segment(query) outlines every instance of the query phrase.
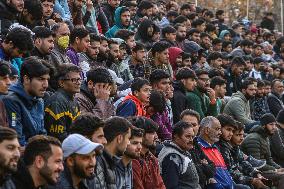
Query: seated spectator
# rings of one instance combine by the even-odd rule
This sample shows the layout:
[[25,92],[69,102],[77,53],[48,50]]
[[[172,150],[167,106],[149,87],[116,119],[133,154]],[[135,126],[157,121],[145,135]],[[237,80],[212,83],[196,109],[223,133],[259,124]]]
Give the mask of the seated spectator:
[[70,44],[66,52],[67,57],[70,59],[71,63],[77,66],[79,66],[79,55],[78,53],[86,52],[88,48],[90,45],[90,38],[88,30],[87,30],[83,28],[76,28],[71,32],[70,37]]
[[52,72],[51,67],[47,62],[36,57],[30,57],[26,59],[21,68],[20,75],[20,80],[15,84],[10,87],[10,94],[6,96],[2,99],[6,109],[9,122],[9,126],[17,131],[19,141],[20,145],[24,147],[27,143],[29,139],[33,136],[41,134],[46,134],[43,118],[44,118],[44,103],[42,98],[44,95],[48,86],[48,81]]
[[126,150],[128,143],[129,145],[129,140],[131,136],[131,123],[127,120],[123,118],[114,116],[106,120],[104,129],[105,137],[107,141],[102,155],[97,157],[97,162],[95,182],[100,184],[101,188],[116,188],[118,183],[123,183],[123,177],[116,177],[116,173],[117,163],[119,159],[118,157],[122,156]]
[[265,62],[264,61],[261,57],[258,57],[254,59],[253,62],[254,63],[254,67],[251,72],[250,71],[249,77],[252,77],[256,79],[261,79],[259,80],[265,79],[261,76],[263,75],[264,67]]
[[194,134],[193,129],[190,124],[185,122],[181,121],[175,124],[173,128],[173,140],[170,142],[165,144],[158,156],[159,163],[161,175],[165,184],[166,188],[189,188],[196,189],[201,188],[199,184],[199,176],[190,154],[188,151],[193,147],[193,142]]
[[182,49],[183,49],[183,45],[184,41],[186,38],[186,26],[182,24],[178,24],[180,23],[176,24],[174,25],[176,26],[174,26],[176,30],[176,39],[177,47],[181,48]]
[[156,131],[158,130],[158,126],[155,122],[150,119],[143,117],[134,117],[131,121],[132,125],[136,127],[144,130],[144,133],[142,141],[142,147],[141,154],[139,159],[132,160],[133,174],[133,184],[134,188],[139,189],[147,188],[164,189],[166,188],[163,182],[163,180],[160,174],[158,161],[156,157],[150,152],[156,150],[156,146],[157,136]]
[[[63,163],[63,154],[60,141],[54,137],[38,135],[31,138],[28,143],[23,154],[22,159],[19,164],[17,173],[13,175],[13,180],[17,189],[35,188],[42,187],[47,187],[48,185],[52,185],[56,184],[59,180],[60,173],[64,170]],[[47,171],[48,170],[51,172],[48,174],[42,174]]]
[[8,93],[8,89],[11,84],[11,81],[9,75],[11,74],[11,70],[9,65],[8,62],[2,61],[0,61],[0,113],[0,126],[5,127],[9,127],[9,124],[7,115],[5,106],[2,100],[2,98],[6,96]]
[[215,68],[220,70],[224,69],[222,67],[222,54],[219,52],[213,52],[209,54],[207,58],[207,62],[209,66],[207,69],[209,72],[212,68],[213,69]]
[[17,134],[15,130],[5,127],[0,126],[0,154],[2,158],[2,162],[0,164],[0,171],[2,172],[1,177],[2,177],[0,185],[1,188],[9,188],[13,189],[16,188],[14,183],[11,178],[10,174],[15,173],[16,173],[18,168],[17,169],[18,162],[20,158],[20,145],[17,138]]
[[72,123],[80,114],[78,102],[74,98],[76,93],[80,93],[80,86],[82,81],[80,75],[80,68],[72,64],[63,64],[58,67],[58,73],[56,76],[58,88],[56,92],[46,100],[45,109],[44,124],[47,131],[48,135],[54,136],[62,141],[67,137],[70,132],[70,128]]
[[120,5],[120,0],[108,0],[103,4],[102,5],[103,12],[104,12],[107,19],[110,27],[112,27],[115,23],[114,19],[115,17],[115,12],[116,8]]
[[68,20],[70,20],[71,16],[70,10],[68,4],[67,0],[55,0],[54,8],[54,12],[59,14],[61,18],[65,21]]
[[246,130],[249,131],[249,130],[255,122],[251,117],[249,100],[253,98],[255,96],[256,92],[256,87],[254,83],[254,81],[247,79],[242,82],[241,90],[236,93],[233,94],[232,97],[226,105],[224,109],[224,113],[231,116],[236,120],[239,121],[246,126]]
[[59,14],[55,13],[54,14],[54,10],[55,0],[40,0],[42,7],[42,11],[43,15],[41,20],[41,24],[42,22],[43,26],[50,27],[57,23],[58,22],[62,21],[62,20]]
[[131,89],[132,93],[128,94],[118,106],[116,111],[116,115],[119,116],[125,117],[132,116],[145,116],[146,114],[145,109],[145,105],[149,103],[149,102],[151,87],[148,81],[148,80],[140,78],[135,78],[131,85]]
[[246,154],[251,155],[255,158],[258,159],[262,160],[266,160],[266,165],[259,170],[261,170],[263,174],[262,174],[265,178],[273,180],[277,185],[279,189],[283,187],[283,178],[284,180],[283,169],[280,165],[276,164],[273,160],[271,154],[270,146],[268,138],[273,135],[275,134],[276,128],[276,122],[275,117],[271,114],[265,114],[261,117],[260,122],[260,126],[254,128],[251,132],[244,140],[241,146],[241,148]]
[[222,40],[218,38],[214,38],[216,39],[212,40],[212,47],[214,52],[219,52],[220,53],[222,49]]
[[100,67],[99,68],[93,69],[87,72],[87,80],[82,82],[80,93],[76,94],[75,98],[78,102],[80,107],[80,111],[83,113],[87,113],[88,112],[103,119],[106,119],[116,114],[115,113],[114,107],[110,102],[110,94],[113,81],[111,76],[108,70],[104,68]]
[[118,30],[122,29],[126,29],[130,30],[130,12],[128,8],[124,6],[120,7],[119,7],[115,10],[114,21],[114,25],[107,31],[105,36],[109,38],[113,38]]
[[161,41],[166,42],[168,43],[170,47],[174,47],[177,46],[176,41],[176,29],[174,27],[170,26],[165,26],[167,27],[163,28],[161,34],[162,34],[162,38]]
[[192,27],[197,29],[200,33],[205,31],[206,27],[206,23],[204,19],[200,18],[199,18],[195,20],[191,23]]
[[281,101],[281,95],[283,94],[284,90],[284,86],[282,81],[278,79],[276,79],[272,81],[271,86],[271,93],[268,95],[267,102],[270,112],[275,116],[277,116],[280,111],[284,108],[283,101]]
[[[120,39],[124,40],[127,46],[127,51],[130,51],[131,53],[132,49],[136,46],[135,38],[134,40],[135,33],[132,31],[125,29],[121,29],[117,31],[114,37],[116,38],[120,38]],[[128,56],[127,59],[129,58]]]
[[177,72],[176,76],[176,80],[173,85],[174,89],[173,97],[172,100],[173,120],[174,123],[178,122],[181,112],[189,108],[191,102],[188,101],[186,97],[186,92],[188,91],[192,91],[195,89],[196,85],[196,77],[195,72],[188,68],[182,68]]
[[[85,26],[89,20],[91,15],[91,11],[93,7],[93,2],[89,0],[84,3],[82,0],[70,0],[69,2],[68,0],[69,10],[70,8],[72,22],[74,26],[81,27]],[[86,4],[86,10],[84,16],[82,10],[84,4]]]
[[212,116],[217,116],[217,107],[215,91],[211,88],[210,87],[210,81],[207,70],[198,70],[196,71],[197,79],[197,85],[195,89],[186,93],[186,98],[189,105],[188,109],[192,109],[198,112],[201,118],[211,115]]
[[240,46],[234,49],[233,50],[230,54],[230,56],[234,57],[239,56],[241,57],[246,55],[250,55],[252,52],[252,50],[253,42],[245,39],[240,42]]
[[219,141],[221,134],[221,125],[217,118],[210,116],[208,117],[203,118],[200,124],[200,135],[197,137],[196,148],[201,148],[204,153],[214,164],[216,168],[215,174],[214,176],[214,180],[211,179],[211,180],[208,185],[209,188],[225,188],[229,189],[234,187],[234,184],[221,153],[220,152],[216,144],[215,143]]
[[[140,24],[137,29],[136,36],[135,34],[135,39],[139,42],[145,45],[146,49],[149,50],[151,49],[155,41],[152,39],[154,35],[155,28],[157,27],[153,21],[149,19],[144,19]],[[159,30],[159,27],[158,28]]]
[[216,100],[217,110],[217,114],[218,114],[222,113],[226,104],[224,99],[226,92],[226,80],[225,80],[220,76],[216,76],[212,78],[210,84],[210,88],[212,88],[215,92]]

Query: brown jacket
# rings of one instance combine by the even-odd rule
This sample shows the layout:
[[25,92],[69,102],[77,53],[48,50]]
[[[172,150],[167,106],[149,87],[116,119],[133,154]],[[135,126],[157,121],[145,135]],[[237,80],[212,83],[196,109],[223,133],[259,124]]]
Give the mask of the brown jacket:
[[0,126],[7,127],[9,127],[8,119],[7,116],[5,106],[3,102],[1,100],[0,103]]

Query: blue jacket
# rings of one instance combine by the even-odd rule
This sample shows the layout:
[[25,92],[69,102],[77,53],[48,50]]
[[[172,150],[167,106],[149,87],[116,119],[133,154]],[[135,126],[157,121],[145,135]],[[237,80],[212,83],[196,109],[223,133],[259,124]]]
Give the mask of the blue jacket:
[[9,123],[10,127],[16,130],[18,135],[19,143],[20,141],[21,146],[25,146],[29,138],[36,135],[41,134],[46,134],[46,131],[44,127],[44,103],[41,98],[33,97],[27,94],[24,89],[22,84],[19,82],[10,87],[10,93],[4,97],[2,101],[5,105],[7,113]]
[[114,38],[115,35],[118,30],[122,29],[129,29],[129,27],[127,28],[126,27],[122,25],[121,18],[121,13],[122,7],[118,7],[115,11],[115,18],[114,16],[115,25],[107,31],[105,35],[106,35],[107,38]]

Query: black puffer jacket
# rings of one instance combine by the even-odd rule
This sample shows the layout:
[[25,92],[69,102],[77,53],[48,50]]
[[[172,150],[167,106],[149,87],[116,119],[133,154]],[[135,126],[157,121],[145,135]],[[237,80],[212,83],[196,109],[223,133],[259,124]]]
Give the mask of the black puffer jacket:
[[175,81],[173,85],[174,89],[174,95],[172,101],[173,117],[174,123],[178,122],[179,121],[181,112],[188,108],[189,107],[188,102],[186,96],[186,91],[184,85],[179,81]]
[[3,35],[3,36],[7,33],[10,26],[17,21],[17,17],[19,12],[14,8],[8,5],[7,6],[6,0],[0,0],[0,20],[1,24],[0,31],[1,35]]

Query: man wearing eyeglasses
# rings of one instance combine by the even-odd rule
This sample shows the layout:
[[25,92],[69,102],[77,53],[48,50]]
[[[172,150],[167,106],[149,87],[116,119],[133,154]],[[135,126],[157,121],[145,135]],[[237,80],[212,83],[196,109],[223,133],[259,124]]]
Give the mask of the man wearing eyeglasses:
[[58,74],[56,77],[58,88],[56,92],[47,100],[45,108],[45,127],[47,131],[48,135],[54,136],[55,137],[62,141],[68,136],[70,127],[72,123],[80,114],[79,106],[77,102],[74,98],[76,93],[79,93],[82,80],[80,76],[81,71],[80,68],[72,64],[63,64],[58,66]]

